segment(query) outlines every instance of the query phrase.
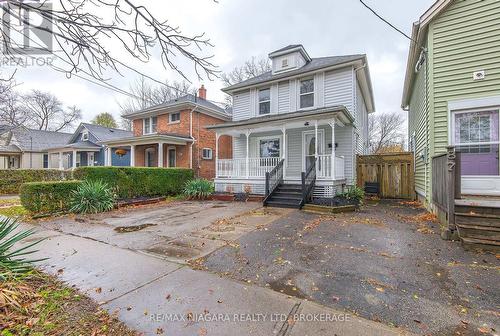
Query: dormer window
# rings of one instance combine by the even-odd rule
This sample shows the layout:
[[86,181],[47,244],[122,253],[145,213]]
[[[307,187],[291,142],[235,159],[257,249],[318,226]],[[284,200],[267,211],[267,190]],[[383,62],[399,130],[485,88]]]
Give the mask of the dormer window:
[[300,81],[300,92],[299,96],[300,100],[300,109],[312,107],[314,106],[314,79],[312,78],[307,78],[309,79],[304,79]]
[[259,114],[262,115],[269,114],[270,112],[271,101],[270,92],[270,88],[265,88],[267,89],[263,89],[259,90]]
[[143,119],[143,124],[144,134],[151,134],[156,133],[157,129],[157,117],[151,117]]
[[288,58],[286,58],[282,60],[282,68],[284,68],[288,67]]

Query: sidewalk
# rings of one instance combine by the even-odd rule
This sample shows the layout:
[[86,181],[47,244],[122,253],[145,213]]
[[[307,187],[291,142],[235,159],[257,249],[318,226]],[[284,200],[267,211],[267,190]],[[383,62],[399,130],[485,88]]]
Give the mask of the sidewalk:
[[402,331],[374,322],[365,320],[306,301],[284,295],[268,289],[221,278],[213,274],[202,271],[192,270],[188,266],[167,261],[154,257],[89,239],[38,228],[37,234],[29,239],[46,238],[38,247],[39,251],[36,256],[51,258],[39,265],[47,272],[58,275],[63,281],[75,286],[99,302],[111,312],[118,311],[119,318],[129,326],[147,335],[298,335],[400,335]]

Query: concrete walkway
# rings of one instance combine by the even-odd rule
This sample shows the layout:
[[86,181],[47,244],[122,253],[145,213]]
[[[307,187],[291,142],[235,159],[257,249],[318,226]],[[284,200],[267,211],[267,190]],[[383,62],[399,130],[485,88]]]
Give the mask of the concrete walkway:
[[111,312],[118,311],[118,317],[130,327],[148,335],[301,335],[401,335],[401,331],[378,323],[362,319],[303,300],[250,284],[222,278],[211,273],[195,270],[186,265],[92,239],[55,231],[38,226],[24,225],[37,228],[37,234],[28,240],[47,238],[38,246],[39,252],[34,256],[50,258],[39,265],[48,272],[59,276],[61,280],[76,287],[100,303]]

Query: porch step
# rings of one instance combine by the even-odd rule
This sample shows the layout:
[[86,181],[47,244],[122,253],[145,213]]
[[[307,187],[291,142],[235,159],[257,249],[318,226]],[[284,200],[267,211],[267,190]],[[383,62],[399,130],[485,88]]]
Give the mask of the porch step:
[[297,184],[280,184],[276,189],[272,195],[269,198],[265,204],[266,206],[286,208],[291,208],[300,209],[302,204],[302,186]]
[[457,200],[455,206],[455,220],[458,230],[459,236],[466,247],[473,248],[477,248],[495,250],[499,250],[500,246],[500,203],[480,200]]

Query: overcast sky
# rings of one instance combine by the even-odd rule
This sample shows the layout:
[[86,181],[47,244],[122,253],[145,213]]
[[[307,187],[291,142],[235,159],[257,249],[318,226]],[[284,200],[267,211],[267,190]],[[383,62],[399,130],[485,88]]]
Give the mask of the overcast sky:
[[[303,44],[311,57],[366,53],[371,71],[377,112],[401,111],[400,104],[409,41],[375,17],[357,0],[313,0],[309,1],[289,0],[220,0],[216,3],[209,0],[150,0],[145,3],[159,19],[168,19],[171,24],[179,26],[186,35],[205,32],[215,46],[203,52],[215,55],[213,60],[222,72],[229,71],[253,56],[266,57],[269,52],[290,44]],[[31,67],[17,71],[17,82],[22,82],[22,91],[35,88],[53,92],[67,105],[77,105],[82,109],[84,122],[101,112],[110,112],[119,117],[119,108],[117,102],[126,99],[121,95],[76,78],[67,79],[65,75],[48,68]],[[394,24],[410,35],[412,24],[435,0],[365,0],[376,10]],[[135,68],[160,80],[174,81],[182,79],[172,71],[164,69],[157,58],[148,64],[135,64]],[[211,81],[200,81],[192,75],[193,86],[198,87],[202,82],[208,88],[208,99],[223,101],[222,84],[219,80]],[[112,84],[128,90],[130,83],[137,79],[137,74],[124,71],[123,76],[112,74]],[[193,74],[191,65],[183,60],[180,64],[184,71]]]

